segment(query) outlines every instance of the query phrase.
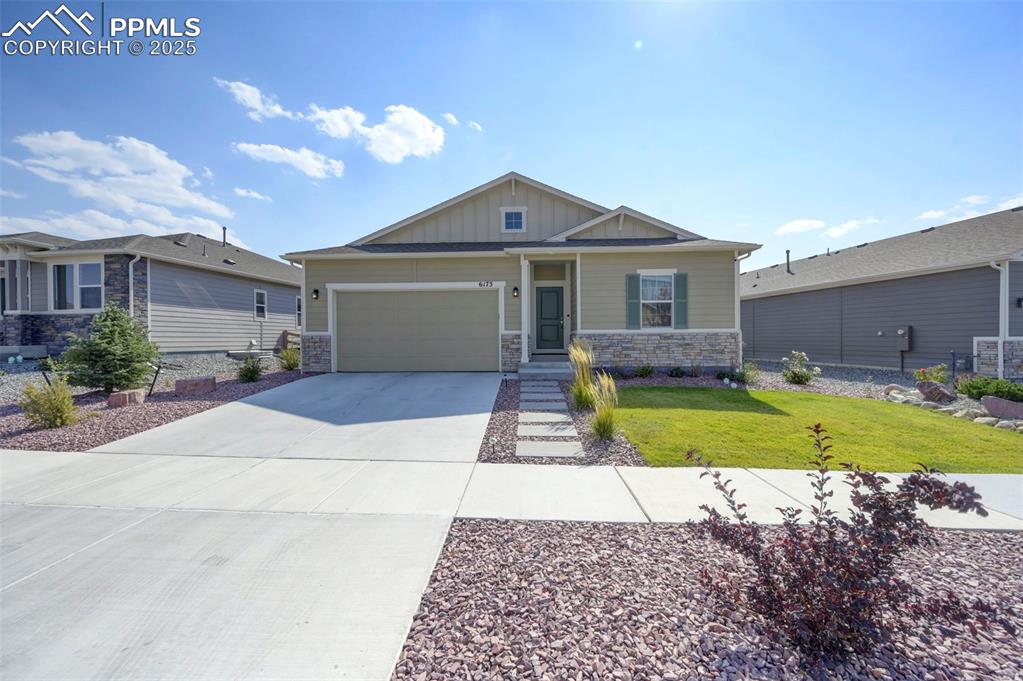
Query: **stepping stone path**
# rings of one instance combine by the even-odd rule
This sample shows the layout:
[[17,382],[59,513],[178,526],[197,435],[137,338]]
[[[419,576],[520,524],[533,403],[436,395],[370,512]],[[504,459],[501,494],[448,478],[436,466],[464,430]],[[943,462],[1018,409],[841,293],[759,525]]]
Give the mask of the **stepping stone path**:
[[[555,381],[543,381],[529,380],[520,382],[519,414],[517,435],[519,439],[516,446],[516,456],[535,458],[580,458],[584,456],[582,445],[570,415],[567,412],[568,407],[559,384]],[[550,437],[559,439],[543,441],[522,439],[530,437]]]

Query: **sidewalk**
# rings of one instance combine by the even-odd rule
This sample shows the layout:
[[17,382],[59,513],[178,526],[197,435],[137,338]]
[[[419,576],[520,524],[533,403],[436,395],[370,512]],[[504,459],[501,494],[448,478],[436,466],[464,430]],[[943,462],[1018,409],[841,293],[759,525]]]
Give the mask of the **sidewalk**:
[[[509,464],[284,459],[0,451],[1,501],[39,505],[84,506],[336,514],[417,515],[545,520],[632,522],[682,522],[704,518],[703,503],[724,511],[720,496],[699,469],[598,466],[548,466]],[[761,523],[779,523],[778,507],[801,506],[808,510],[813,502],[807,470],[721,469],[734,484],[740,501],[746,503],[750,518]],[[947,511],[920,510],[928,523],[943,528],[1023,530],[1023,475],[949,475],[976,487],[991,513],[986,518]],[[833,474],[831,507],[841,511],[850,509],[848,490],[839,472]]]

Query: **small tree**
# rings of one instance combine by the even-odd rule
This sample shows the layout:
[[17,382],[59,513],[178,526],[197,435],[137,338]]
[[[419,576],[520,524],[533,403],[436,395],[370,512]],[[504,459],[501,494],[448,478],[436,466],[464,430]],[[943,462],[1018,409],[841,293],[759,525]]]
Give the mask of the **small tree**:
[[143,386],[152,371],[151,363],[159,357],[158,346],[149,340],[146,329],[138,323],[123,309],[112,304],[94,317],[88,337],[72,335],[69,347],[60,358],[59,367],[67,373],[69,385],[103,389],[106,393]]
[[55,428],[73,424],[77,422],[78,418],[71,391],[64,377],[57,376],[53,381],[52,385],[39,385],[29,384],[25,386],[22,399],[17,403],[22,409],[25,416],[34,426],[42,428]]

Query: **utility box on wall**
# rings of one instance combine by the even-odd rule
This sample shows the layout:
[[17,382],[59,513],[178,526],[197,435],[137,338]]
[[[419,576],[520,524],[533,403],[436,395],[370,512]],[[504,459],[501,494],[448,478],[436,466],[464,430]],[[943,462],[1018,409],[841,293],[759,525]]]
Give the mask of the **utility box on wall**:
[[912,350],[912,326],[901,326],[896,329],[896,349],[903,352]]

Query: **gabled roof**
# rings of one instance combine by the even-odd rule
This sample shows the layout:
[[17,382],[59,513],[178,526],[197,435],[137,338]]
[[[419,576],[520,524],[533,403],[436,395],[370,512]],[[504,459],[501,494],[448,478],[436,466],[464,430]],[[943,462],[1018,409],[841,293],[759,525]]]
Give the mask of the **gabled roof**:
[[788,273],[784,263],[743,273],[741,277],[741,297],[752,298],[892,279],[984,265],[990,262],[1007,260],[1023,256],[1023,207],[1019,207],[838,250],[793,261],[790,265],[792,273]]
[[[302,269],[229,243],[225,246],[218,240],[191,233],[182,233],[162,236],[134,235],[88,240],[77,240],[36,233],[60,243],[46,250],[30,253],[30,259],[43,259],[81,254],[118,253],[137,254],[155,259],[234,275],[284,283],[290,285],[300,285],[302,277]],[[1,240],[18,235],[4,235]]]
[[352,246],[365,244],[378,238],[402,228],[407,225],[427,217],[453,205],[513,180],[555,195],[561,198],[601,213],[607,213],[609,209],[545,184],[516,172],[510,172],[409,217],[376,231],[353,242]]
[[554,242],[563,241],[573,235],[584,231],[611,219],[622,216],[628,216],[675,234],[681,239],[703,238],[701,235],[694,233],[622,205],[614,210],[598,216],[588,221],[550,237],[548,241]]
[[74,243],[76,240],[36,231],[27,232],[6,234],[0,235],[0,243],[5,242],[11,242],[32,247],[45,248],[51,248]]

